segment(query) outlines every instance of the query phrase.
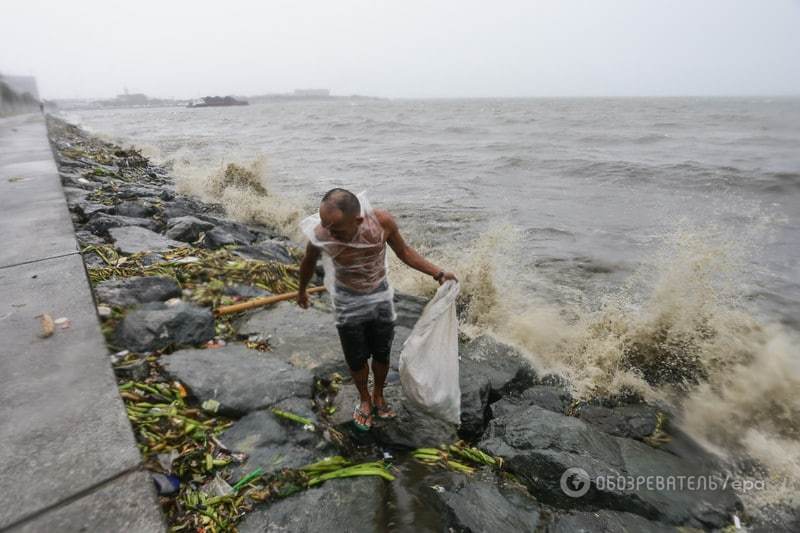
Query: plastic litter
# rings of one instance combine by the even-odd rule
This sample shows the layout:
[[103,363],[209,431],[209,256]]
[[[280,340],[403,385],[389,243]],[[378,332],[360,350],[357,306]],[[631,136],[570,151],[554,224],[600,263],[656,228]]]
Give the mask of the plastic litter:
[[435,416],[458,425],[460,421],[460,400],[458,346],[458,327],[455,304],[460,289],[457,281],[449,280],[440,286],[434,298],[428,303],[404,345],[400,356],[399,373],[404,392],[410,401]]
[[356,195],[360,203],[363,220],[355,236],[348,242],[339,241],[332,236],[328,230],[322,227],[319,212],[300,221],[300,228],[311,244],[321,249],[324,272],[324,284],[332,299],[337,325],[359,322],[381,317],[390,320],[395,320],[396,316],[393,301],[394,291],[387,278],[388,260],[383,229],[366,195],[366,190]]
[[200,490],[209,496],[226,496],[233,493],[233,488],[217,474],[212,480],[202,486]]
[[175,494],[180,489],[180,481],[176,476],[169,474],[168,475],[157,473],[152,473],[151,475],[159,495],[168,495]]

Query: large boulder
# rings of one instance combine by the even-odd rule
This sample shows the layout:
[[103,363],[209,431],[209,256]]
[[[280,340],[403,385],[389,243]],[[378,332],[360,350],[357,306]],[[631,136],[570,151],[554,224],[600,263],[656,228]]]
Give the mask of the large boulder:
[[200,344],[209,340],[215,336],[214,318],[210,309],[183,302],[172,305],[156,302],[141,305],[130,311],[117,325],[114,336],[114,342],[116,346],[135,352],[147,352],[175,346]]
[[215,226],[211,223],[204,221],[192,216],[185,216],[169,219],[165,234],[168,238],[189,243],[197,241],[203,232],[210,230]]
[[259,508],[248,514],[238,526],[239,533],[278,532],[329,533],[336,532],[361,533],[373,533],[386,511],[385,499],[386,481],[376,477],[357,477],[353,478],[329,480],[319,487],[309,489],[299,494]]
[[645,404],[622,405],[615,407],[609,407],[588,404],[580,406],[577,412],[578,418],[609,434],[621,437],[632,438],[640,440],[650,435],[656,430],[658,411],[655,407]]
[[109,229],[132,226],[153,230],[157,229],[157,225],[152,219],[119,216],[107,214],[103,212],[95,212],[89,219],[85,227],[86,230],[96,235],[104,237],[109,236]]
[[348,369],[345,361],[332,312],[317,305],[302,310],[294,301],[281,302],[253,313],[239,325],[238,330],[241,335],[258,335],[269,338],[270,355],[304,368],[312,369],[322,377],[334,371],[346,374]]
[[490,411],[492,418],[504,416],[518,410],[523,410],[531,405],[535,405],[548,410],[562,414],[566,413],[572,402],[572,396],[568,390],[560,386],[544,385],[537,385],[520,392],[507,395],[496,402],[490,405]]
[[236,416],[273,406],[277,403],[290,397],[311,398],[315,377],[305,369],[297,368],[267,353],[256,351],[239,344],[230,344],[224,347],[215,349],[195,349],[181,350],[161,359],[162,365],[169,374],[186,385],[197,399],[202,401],[213,399],[220,402],[220,412]]
[[111,228],[108,233],[114,242],[115,248],[122,254],[129,255],[144,252],[160,252],[175,248],[188,246],[184,243],[167,238],[162,235],[143,227],[127,226],[128,227]]
[[95,294],[98,301],[117,307],[126,307],[149,302],[162,302],[172,298],[181,297],[181,289],[177,282],[171,278],[151,276],[143,276],[108,280],[100,283],[95,288]]
[[[722,487],[722,479],[718,477],[719,487],[706,486],[707,490],[679,490],[666,484],[670,478],[676,483],[679,477],[696,479],[700,476],[713,476],[715,472],[702,467],[700,462],[691,462],[633,440],[611,436],[574,417],[564,416],[533,405],[525,409],[491,421],[479,446],[492,454],[505,458],[507,468],[541,501],[564,507],[580,507],[585,510],[604,509],[634,513],[649,519],[676,525],[704,528],[721,528],[728,524],[731,514],[740,509],[740,503],[731,489]],[[578,497],[568,496],[562,486],[562,478],[570,468],[577,468],[586,473],[588,486],[580,479],[566,478],[574,489],[586,486],[586,492]],[[618,480],[651,480],[653,484],[621,485]],[[655,485],[660,478],[662,485]]]
[[459,380],[461,391],[461,434],[469,439],[481,434],[489,417],[488,407],[490,403],[510,393],[520,391],[533,385],[536,379],[536,374],[532,367],[516,349],[487,335],[481,335],[460,348]]
[[[306,429],[294,422],[280,420],[270,411],[255,411],[243,417],[221,435],[221,439],[229,449],[248,454],[246,462],[231,469],[234,482],[251,471],[261,467],[267,475],[284,468],[296,468],[319,460],[334,453],[330,446],[316,433]],[[276,407],[314,419],[306,413],[300,413],[281,404]]]
[[495,533],[536,531],[544,524],[540,505],[521,491],[477,478],[470,478],[462,474],[442,473],[426,478],[425,483],[430,486],[430,493],[428,497],[434,501],[442,519],[441,531],[453,531],[473,533],[491,532]]

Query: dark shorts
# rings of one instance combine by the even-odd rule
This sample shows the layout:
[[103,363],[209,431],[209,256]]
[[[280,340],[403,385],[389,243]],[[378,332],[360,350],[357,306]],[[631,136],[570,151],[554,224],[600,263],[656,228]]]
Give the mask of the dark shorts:
[[383,320],[370,320],[351,324],[346,324],[337,326],[342,347],[347,364],[352,371],[357,371],[362,369],[370,357],[377,362],[388,364],[394,335],[394,322]]

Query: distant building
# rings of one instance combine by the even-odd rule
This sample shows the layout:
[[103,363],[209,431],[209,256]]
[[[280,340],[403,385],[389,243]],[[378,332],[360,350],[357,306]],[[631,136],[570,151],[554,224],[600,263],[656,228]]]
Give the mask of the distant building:
[[39,100],[39,96],[38,89],[35,77],[31,76],[13,76],[0,74],[0,81],[4,82],[8,87],[21,96],[28,92],[35,100]]
[[292,95],[299,97],[330,97],[330,89],[295,89]]
[[146,105],[149,100],[145,94],[141,93],[129,93],[126,87],[124,90],[124,94],[117,95],[114,103],[121,105]]

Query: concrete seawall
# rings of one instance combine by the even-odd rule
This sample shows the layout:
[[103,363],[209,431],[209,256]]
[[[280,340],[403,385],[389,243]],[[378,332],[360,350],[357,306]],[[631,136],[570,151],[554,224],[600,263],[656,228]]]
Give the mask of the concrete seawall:
[[[1,531],[164,531],[164,523],[151,479],[141,468],[141,458],[116,383],[98,321],[82,258],[79,254],[62,187],[47,138],[43,117],[30,114],[0,119],[0,313],[0,519]],[[42,339],[38,314],[68,318],[68,327],[56,326],[54,335]]]

